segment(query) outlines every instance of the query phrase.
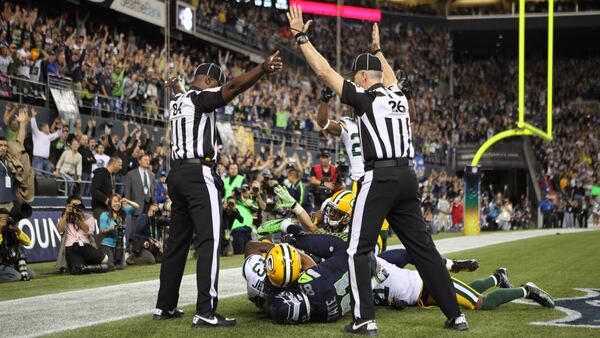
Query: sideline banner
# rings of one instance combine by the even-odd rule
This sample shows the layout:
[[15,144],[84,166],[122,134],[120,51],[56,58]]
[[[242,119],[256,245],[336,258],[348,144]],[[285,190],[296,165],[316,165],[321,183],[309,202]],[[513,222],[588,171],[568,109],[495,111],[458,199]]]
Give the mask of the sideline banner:
[[166,24],[166,16],[165,3],[157,0],[87,0],[89,1],[128,15],[145,21],[164,28]]
[[60,246],[61,241],[61,237],[56,227],[62,214],[62,210],[47,210],[43,211],[34,209],[32,216],[28,219],[24,219],[19,222],[19,228],[27,234],[31,240],[31,245],[26,247],[21,246],[22,252],[26,255],[28,263],[51,261],[56,260]]

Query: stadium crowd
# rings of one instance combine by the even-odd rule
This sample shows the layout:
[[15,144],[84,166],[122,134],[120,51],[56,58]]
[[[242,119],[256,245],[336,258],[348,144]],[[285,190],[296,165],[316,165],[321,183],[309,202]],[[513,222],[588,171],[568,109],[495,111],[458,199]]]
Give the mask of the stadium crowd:
[[[169,76],[179,73],[187,83],[198,61],[218,60],[228,78],[237,76],[252,64],[246,57],[210,45],[176,46],[168,59],[160,44],[145,41],[134,31],[120,31],[105,22],[96,22],[87,14],[69,12],[53,16],[34,7],[4,1],[0,27],[0,71],[3,98],[11,99],[12,81],[46,82],[49,75],[70,78],[81,100],[83,112],[108,117],[122,117],[123,134],[115,132],[111,123],[96,125],[96,119],[67,121],[39,121],[35,103],[46,98],[31,84],[30,105],[6,104],[1,131],[8,142],[22,137],[33,167],[42,175],[62,177],[64,194],[78,193],[84,197],[94,196],[93,173],[110,172],[124,200],[119,200],[112,219],[123,218],[120,210],[146,225],[156,209],[168,213],[167,187],[165,182],[168,140],[160,136],[158,127],[143,128],[142,123],[158,117],[165,98],[163,85]],[[226,254],[239,253],[257,225],[275,215],[273,187],[276,183],[287,185],[308,211],[320,208],[317,188],[310,185],[311,177],[316,177],[315,166],[327,167],[339,157],[325,153],[316,160],[308,150],[307,136],[317,137],[319,129],[315,119],[319,88],[312,79],[295,69],[289,69],[270,81],[260,82],[241,97],[222,109],[223,116],[236,125],[245,125],[262,146],[257,153],[238,144],[227,144],[221,151],[218,172],[230,186],[224,200],[227,239],[232,236],[234,245],[225,247]],[[452,41],[448,30],[385,21],[381,30],[383,47],[393,60],[393,68],[407,70],[419,114],[412,127],[417,152],[441,165],[457,144],[479,144],[516,120],[516,62],[496,57],[485,60],[457,60],[452,67]],[[554,69],[565,76],[555,88],[555,140],[549,145],[538,142],[535,147],[540,163],[540,187],[547,198],[542,205],[545,226],[585,226],[588,216],[600,213],[599,200],[588,197],[591,186],[600,180],[600,147],[597,135],[598,114],[572,102],[600,98],[596,58],[583,59],[558,59]],[[419,172],[424,214],[433,231],[460,231],[462,224],[462,179],[434,169],[429,175]],[[280,45],[291,46],[287,27],[284,12],[231,5],[227,2],[204,1],[200,5],[200,13],[212,23],[232,26],[241,33],[261,31]],[[509,201],[504,194],[490,191],[483,205],[482,224],[489,229],[525,228],[533,213],[526,199]],[[543,125],[535,116],[545,110],[545,65],[534,56],[528,66],[533,75],[528,78],[526,107],[533,121]],[[343,19],[343,32],[357,38],[343,51],[342,60],[348,64],[352,56],[369,48],[369,36],[365,34],[366,24]],[[313,18],[315,22],[311,38],[333,64],[335,57],[330,48],[324,48],[335,34],[335,21],[331,18]],[[128,188],[138,171],[153,183],[140,182],[144,190],[138,199]],[[114,241],[107,241],[105,253],[114,262],[120,254]],[[343,186],[343,178],[332,179],[330,190],[335,191]],[[314,148],[333,148],[333,140],[326,140]],[[333,102],[330,109],[337,116],[345,113]],[[121,165],[109,168],[112,158],[118,158]],[[136,236],[134,231],[123,235],[128,238]],[[403,36],[398,44],[391,36]],[[153,227],[153,239],[161,238]],[[142,226],[144,239],[149,227]],[[453,83],[453,97],[449,89]]]

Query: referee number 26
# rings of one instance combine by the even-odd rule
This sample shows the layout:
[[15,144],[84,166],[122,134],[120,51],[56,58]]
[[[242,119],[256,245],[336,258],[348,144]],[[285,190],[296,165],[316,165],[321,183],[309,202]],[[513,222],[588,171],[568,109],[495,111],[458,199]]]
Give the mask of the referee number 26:
[[172,116],[176,116],[180,114],[181,112],[181,110],[182,102],[174,102],[172,106]]
[[389,104],[392,110],[400,113],[405,113],[406,111],[406,107],[403,105],[402,105],[400,101],[388,101]]

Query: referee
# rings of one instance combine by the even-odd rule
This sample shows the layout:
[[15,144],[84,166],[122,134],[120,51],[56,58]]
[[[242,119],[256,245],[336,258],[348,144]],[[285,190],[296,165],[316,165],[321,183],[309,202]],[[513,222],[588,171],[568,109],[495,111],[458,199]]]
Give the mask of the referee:
[[367,335],[378,335],[371,286],[371,269],[369,256],[375,245],[381,224],[385,218],[406,247],[431,295],[447,317],[445,327],[460,330],[468,329],[467,321],[460,311],[450,277],[425,225],[421,212],[416,177],[411,167],[414,154],[410,130],[409,103],[406,96],[400,91],[393,71],[384,58],[379,47],[379,36],[376,24],[373,33],[373,54],[361,54],[354,61],[352,67],[354,83],[345,80],[330,67],[328,63],[311,44],[306,33],[311,22],[303,23],[301,10],[293,5],[287,17],[296,40],[309,65],[324,82],[341,97],[341,102],[353,107],[357,117],[365,170],[354,206],[348,253],[353,316],[353,322],[344,328],[346,332]]
[[235,319],[226,318],[216,313],[218,298],[218,282],[221,224],[221,202],[223,191],[223,182],[215,172],[215,161],[217,157],[216,140],[215,109],[225,105],[250,87],[266,74],[281,70],[283,66],[278,51],[263,63],[246,73],[224,84],[225,78],[223,72],[217,65],[210,63],[203,63],[196,68],[191,89],[184,93],[179,86],[177,92],[169,105],[169,114],[171,149],[171,169],[168,176],[169,196],[172,201],[171,223],[160,273],[160,286],[156,308],[153,318],[159,320],[181,317],[184,313],[177,307],[180,286],[192,237],[196,236],[194,243],[197,255],[197,265],[196,274],[198,294],[195,315],[192,322],[192,327],[230,327],[236,324]]

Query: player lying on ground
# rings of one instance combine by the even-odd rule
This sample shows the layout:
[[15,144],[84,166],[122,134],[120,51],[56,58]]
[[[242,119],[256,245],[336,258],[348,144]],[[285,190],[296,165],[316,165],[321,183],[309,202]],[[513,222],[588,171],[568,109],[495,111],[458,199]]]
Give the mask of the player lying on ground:
[[[459,305],[468,309],[491,310],[503,304],[519,298],[531,299],[544,307],[554,308],[554,299],[546,292],[533,283],[529,282],[518,288],[513,288],[508,278],[507,268],[499,268],[491,275],[467,284],[451,276]],[[372,281],[375,305],[388,305],[397,309],[402,309],[408,306],[418,306],[426,308],[436,304],[420,277],[419,273],[414,270],[403,269],[401,265],[397,266],[388,262],[378,256],[376,273]],[[500,287],[485,295],[481,294],[494,286]],[[410,259],[407,255],[405,263],[410,263]]]
[[[346,250],[348,234],[320,232],[314,233],[305,231],[301,226],[294,224],[288,219],[274,221],[269,221],[269,226],[274,229],[277,222],[278,230],[284,233],[283,240],[287,244],[275,245],[270,243],[252,242],[246,246],[246,260],[243,267],[243,274],[247,281],[248,295],[249,299],[266,310],[277,323],[284,324],[302,323],[310,320],[318,322],[335,322],[350,310],[347,256]],[[404,266],[411,261],[404,249],[385,251],[386,256]],[[295,253],[295,248],[306,251],[315,257],[320,263],[311,265],[308,259],[302,258],[302,271],[298,270],[300,257]],[[266,260],[262,256],[263,252],[268,254]],[[373,267],[377,266],[373,254]]]
[[[355,198],[355,194],[347,190],[342,190],[335,193],[323,203],[321,210],[317,211],[312,219],[302,207],[289,193],[285,187],[280,186],[276,186],[274,190],[278,198],[276,209],[284,211],[289,209],[295,214],[300,224],[307,230],[311,232],[323,231],[317,224],[324,228],[329,232],[342,233],[348,233],[349,224],[352,214]],[[389,262],[396,265],[404,263],[404,255],[408,255],[404,249],[402,254],[395,250],[389,250],[382,253],[380,248],[383,248],[382,239],[380,236],[375,249],[375,255],[380,255]],[[448,270],[452,272],[467,271],[475,271],[478,267],[477,261],[473,260],[451,260],[445,258],[445,264]],[[266,235],[280,231],[281,224],[281,220],[273,220],[264,223],[257,229],[258,235]],[[400,267],[404,267],[405,263]]]

